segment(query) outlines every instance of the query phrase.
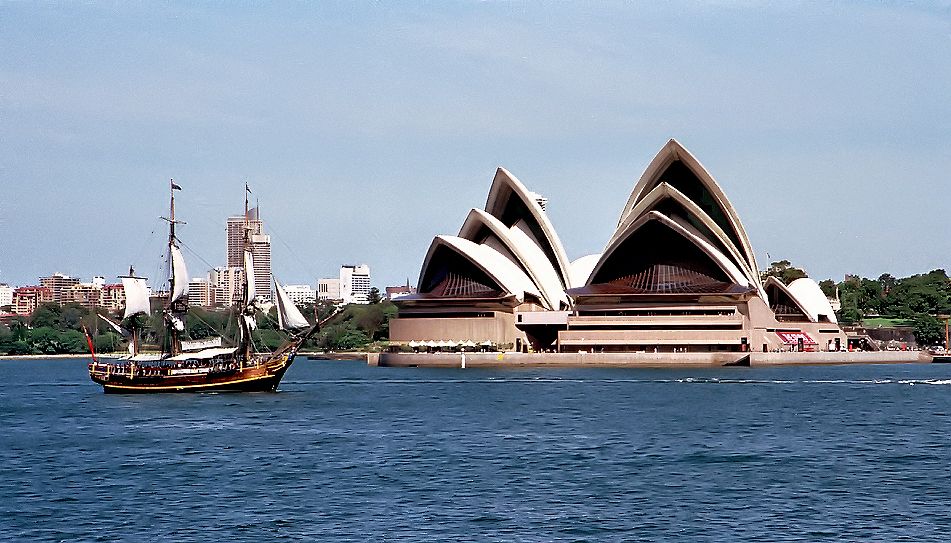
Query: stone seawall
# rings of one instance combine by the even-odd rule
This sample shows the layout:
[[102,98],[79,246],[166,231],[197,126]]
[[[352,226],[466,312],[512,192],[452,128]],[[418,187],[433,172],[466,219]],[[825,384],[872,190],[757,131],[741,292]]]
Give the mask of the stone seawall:
[[906,363],[932,363],[932,357],[923,351],[876,351],[874,352],[820,352],[816,353],[802,352],[772,353],[751,353],[751,365],[756,366],[785,365],[857,364],[883,364]]
[[484,368],[519,367],[632,367],[655,368],[690,367],[806,365],[853,364],[930,363],[932,358],[924,353],[909,351],[887,351],[883,352],[756,353],[516,353],[436,353],[432,354],[384,353],[369,358],[368,363],[375,366],[402,367]]

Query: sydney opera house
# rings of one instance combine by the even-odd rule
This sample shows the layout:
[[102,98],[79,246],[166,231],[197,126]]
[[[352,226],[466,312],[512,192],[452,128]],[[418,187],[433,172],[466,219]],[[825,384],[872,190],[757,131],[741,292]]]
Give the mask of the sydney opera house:
[[502,167],[495,174],[484,210],[471,209],[457,235],[437,235],[432,242],[423,261],[416,294],[395,300],[400,313],[390,323],[391,342],[407,344],[412,341],[487,342],[517,351],[596,352],[732,352],[792,350],[836,350],[847,342],[828,300],[813,280],[804,278],[787,285],[773,278],[761,282],[752,246],[737,213],[714,178],[684,147],[672,139],[655,156],[623,205],[616,229],[601,252],[570,261],[544,208],[544,201]]

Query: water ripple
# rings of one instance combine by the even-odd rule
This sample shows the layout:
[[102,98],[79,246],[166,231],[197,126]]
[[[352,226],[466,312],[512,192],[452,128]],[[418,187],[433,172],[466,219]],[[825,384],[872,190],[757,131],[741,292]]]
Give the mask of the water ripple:
[[903,366],[659,370],[655,369],[445,370],[368,368],[358,363],[303,363],[294,365],[278,394],[230,394],[106,396],[86,379],[84,364],[54,360],[3,363],[0,372],[5,386],[0,396],[0,538],[5,541],[540,541],[944,541],[950,531],[951,423],[950,366]]

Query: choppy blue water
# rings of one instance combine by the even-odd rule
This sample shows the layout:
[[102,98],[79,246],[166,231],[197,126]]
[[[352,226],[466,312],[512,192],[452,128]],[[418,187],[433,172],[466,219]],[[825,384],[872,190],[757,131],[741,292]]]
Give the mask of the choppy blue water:
[[684,370],[599,369],[491,370],[371,369],[360,363],[300,361],[293,366],[277,394],[105,395],[86,378],[84,360],[0,361],[0,541],[628,541],[947,541],[951,532],[951,365]]

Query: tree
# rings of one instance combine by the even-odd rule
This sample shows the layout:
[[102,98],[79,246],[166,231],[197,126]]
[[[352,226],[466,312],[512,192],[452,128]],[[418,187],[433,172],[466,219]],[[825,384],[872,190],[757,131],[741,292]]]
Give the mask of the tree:
[[61,322],[60,329],[69,329],[78,331],[81,330],[83,318],[89,315],[90,311],[81,305],[74,303],[69,303],[62,306],[61,315]]
[[383,309],[381,304],[377,303],[366,307],[361,310],[354,320],[357,328],[365,333],[370,339],[376,339],[377,335],[386,319]]
[[40,327],[31,331],[29,341],[35,351],[41,354],[59,354],[68,352],[60,335],[55,329],[48,327]]
[[4,325],[0,324],[0,353],[6,353],[11,347],[14,341],[13,338],[13,334],[12,330],[8,327]]
[[837,286],[835,282],[831,279],[827,279],[819,282],[818,284],[823,293],[828,297],[831,298],[835,297],[837,293]]
[[843,308],[839,315],[839,319],[842,324],[856,324],[860,322],[863,318],[863,314],[857,309],[853,307],[845,308],[843,305]]
[[30,325],[34,328],[42,328],[44,327],[56,329],[61,327],[62,323],[62,307],[58,304],[50,302],[41,304],[36,308],[30,316]]
[[28,355],[39,354],[29,342],[21,340],[13,342],[7,352],[8,355]]
[[331,344],[331,349],[338,350],[347,350],[361,348],[366,346],[370,341],[370,339],[363,331],[350,329],[339,335],[333,337],[333,341]]
[[785,284],[789,284],[794,280],[808,276],[804,270],[792,266],[791,262],[787,260],[782,260],[771,263],[769,268],[760,276],[764,282],[769,276],[773,276],[779,279]]
[[111,332],[107,332],[94,337],[94,345],[97,353],[104,352],[114,352],[120,349],[124,341],[116,334]]
[[917,343],[921,346],[930,346],[942,343],[944,339],[944,326],[942,322],[930,315],[924,314],[920,314],[915,317],[913,321],[914,333]]
[[896,286],[898,281],[895,277],[887,273],[885,273],[879,276],[878,281],[881,285],[884,292],[886,293]]
[[380,291],[377,287],[371,287],[368,294],[368,304],[379,304],[382,298]]
[[14,342],[26,340],[28,333],[28,328],[27,323],[24,317],[20,316],[11,319],[10,322],[9,327],[13,335],[12,339]]

